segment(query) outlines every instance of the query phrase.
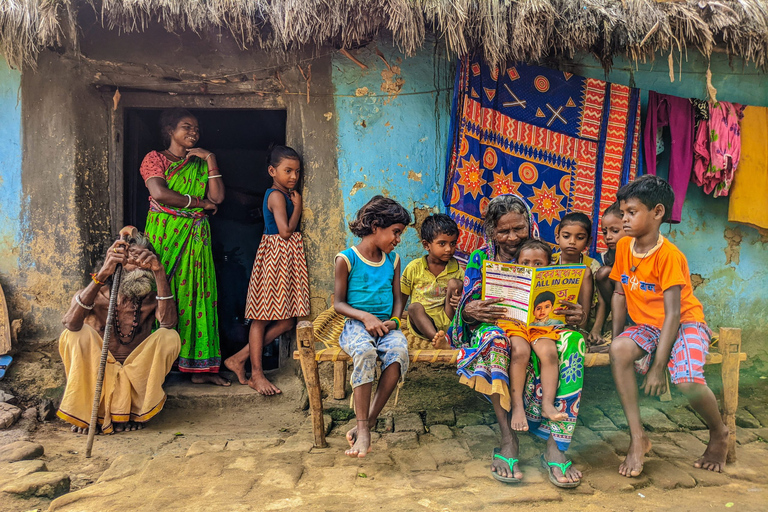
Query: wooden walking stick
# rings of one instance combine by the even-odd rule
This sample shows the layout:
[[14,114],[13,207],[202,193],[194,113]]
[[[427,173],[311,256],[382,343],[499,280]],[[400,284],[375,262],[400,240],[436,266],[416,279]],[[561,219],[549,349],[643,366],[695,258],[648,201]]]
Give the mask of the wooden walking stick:
[[[101,397],[106,364],[108,353],[109,343],[112,331],[116,306],[122,274],[122,265],[118,264],[115,269],[111,288],[107,315],[104,332],[101,356],[98,369],[90,422],[89,425],[85,455],[86,459],[91,457],[92,449],[96,431],[98,424],[98,411]],[[127,242],[130,238],[134,237],[138,234],[138,230],[132,226],[126,226],[120,230],[119,239]]]

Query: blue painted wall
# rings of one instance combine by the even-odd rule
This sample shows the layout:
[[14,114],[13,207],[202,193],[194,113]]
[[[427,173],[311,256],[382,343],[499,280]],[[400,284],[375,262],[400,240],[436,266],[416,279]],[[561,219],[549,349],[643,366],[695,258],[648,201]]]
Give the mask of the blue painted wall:
[[[345,218],[351,220],[357,209],[375,194],[382,193],[398,200],[412,212],[416,207],[440,211],[454,69],[453,60],[445,56],[445,52],[428,45],[413,58],[405,58],[395,50],[380,48],[390,65],[399,67],[403,85],[399,95],[391,97],[381,90],[386,65],[376,54],[373,46],[357,51],[356,56],[370,68],[365,71],[341,55],[334,58],[333,66],[338,144],[339,173]],[[696,294],[703,303],[711,327],[734,326],[744,329],[744,348],[753,355],[768,356],[768,233],[759,233],[755,228],[727,222],[728,199],[707,197],[692,183],[687,194],[682,223],[664,231],[687,255],[692,273],[698,274]],[[617,61],[608,76],[592,57],[577,58],[566,65],[579,74],[638,87],[643,90],[643,110],[647,102],[647,90],[687,97],[706,97],[706,60],[698,53],[690,52],[680,71],[679,55],[675,55],[675,83],[670,82],[667,56],[646,64]],[[730,66],[726,55],[714,54],[711,61],[712,80],[718,99],[768,107],[768,87],[764,86],[767,77],[736,59]],[[409,228],[398,251],[406,262],[423,254],[415,230]],[[658,173],[665,175],[669,163],[663,158]],[[436,89],[449,89],[438,93],[413,94]],[[354,236],[347,234],[347,243],[355,243]]]
[[[698,274],[702,280],[694,292],[703,303],[708,323],[712,327],[727,326],[743,328],[743,347],[752,355],[760,355],[764,360],[768,355],[768,244],[768,231],[761,232],[750,226],[728,222],[728,198],[715,198],[705,195],[699,187],[691,182],[686,196],[681,223],[670,228],[666,225],[661,229],[687,256],[692,274]],[[689,52],[687,63],[683,61],[681,77],[679,55],[675,55],[675,81],[671,83],[667,56],[661,57],[654,63],[638,64],[618,60],[608,76],[591,57],[575,61],[575,71],[582,75],[638,87],[644,91],[642,98],[643,118],[644,123],[648,90],[684,97],[706,98],[706,60],[699,53]],[[768,106],[768,89],[765,85],[768,77],[736,58],[730,66],[726,54],[715,53],[711,62],[712,84],[717,90],[717,99],[757,106]],[[665,178],[668,171],[668,149],[663,156],[657,172]]]
[[[21,72],[11,69],[0,57],[0,279],[18,269],[19,249],[21,234],[22,186],[21,179],[22,162],[21,143],[21,108],[19,92]],[[4,278],[2,284],[8,285]]]
[[[444,179],[444,160],[452,94],[454,61],[447,56],[442,45],[430,42],[413,57],[405,58],[396,50],[382,44],[379,48],[390,67],[376,54],[374,44],[355,52],[355,57],[369,67],[365,70],[338,53],[334,56],[332,76],[335,93],[335,116],[338,133],[338,168],[345,220],[351,221],[360,207],[377,193],[396,199],[413,215],[419,217],[442,210],[440,198]],[[415,229],[407,229],[397,250],[403,260],[402,266],[424,254]],[[357,238],[348,232],[346,241],[349,245],[357,243]]]

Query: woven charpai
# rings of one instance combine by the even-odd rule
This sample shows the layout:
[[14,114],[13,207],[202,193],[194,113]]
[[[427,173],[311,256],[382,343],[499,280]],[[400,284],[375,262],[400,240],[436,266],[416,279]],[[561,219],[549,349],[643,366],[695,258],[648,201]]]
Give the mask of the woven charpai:
[[[346,317],[337,313],[333,307],[322,312],[313,322],[314,334],[316,340],[322,342],[326,348],[337,348],[339,345],[339,338],[342,332]],[[432,349],[431,341],[411,333],[407,328],[407,319],[401,319],[402,331],[407,340],[410,351]]]

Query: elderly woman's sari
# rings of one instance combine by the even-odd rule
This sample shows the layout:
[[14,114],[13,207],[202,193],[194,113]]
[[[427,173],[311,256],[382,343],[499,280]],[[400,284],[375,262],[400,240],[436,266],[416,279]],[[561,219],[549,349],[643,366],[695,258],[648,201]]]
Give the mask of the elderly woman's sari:
[[[202,208],[168,207],[150,197],[150,210],[147,218],[145,231],[156,251],[170,279],[170,286],[178,307],[178,329],[181,339],[181,351],[178,362],[180,371],[196,373],[218,373],[221,360],[218,327],[217,302],[217,284],[211,248],[211,232],[209,222]],[[194,197],[204,197],[208,180],[207,163],[196,156],[172,163],[159,152],[151,152],[145,158],[141,167],[142,177],[146,180],[153,177],[163,177],[169,189],[183,195],[188,194]]]
[[[462,314],[467,304],[472,301],[481,299],[482,271],[483,261],[496,258],[493,243],[489,243],[471,253],[466,267],[463,293],[449,332],[452,344],[460,350],[457,365],[460,382],[485,395],[499,394],[502,408],[511,411],[511,402],[509,372],[510,364],[510,343],[502,328],[490,323],[469,324],[464,321]],[[563,331],[556,343],[559,355],[560,377],[554,405],[558,410],[568,413],[568,420],[557,422],[541,417],[541,396],[540,363],[535,353],[531,353],[523,399],[530,431],[544,440],[552,436],[561,451],[565,451],[570,444],[577,418],[583,381],[585,344],[583,336],[577,332]],[[528,208],[529,237],[538,239],[538,228]]]

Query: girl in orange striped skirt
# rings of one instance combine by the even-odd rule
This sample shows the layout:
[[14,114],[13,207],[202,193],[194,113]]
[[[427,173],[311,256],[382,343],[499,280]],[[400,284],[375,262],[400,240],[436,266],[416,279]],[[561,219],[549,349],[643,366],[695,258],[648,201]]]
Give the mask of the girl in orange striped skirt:
[[[268,171],[273,179],[272,187],[266,191],[263,204],[264,233],[254,263],[248,291],[245,317],[251,320],[248,345],[239,352],[225,360],[224,364],[236,374],[241,384],[246,384],[263,395],[274,395],[282,392],[264,376],[262,364],[262,355],[265,341],[270,342],[293,327],[296,317],[309,315],[309,289],[307,269],[301,233],[297,230],[302,211],[302,198],[295,188],[298,184],[301,168],[300,156],[291,147],[275,146],[270,152],[268,159]],[[249,356],[251,361],[251,377],[246,379],[245,364]]]

